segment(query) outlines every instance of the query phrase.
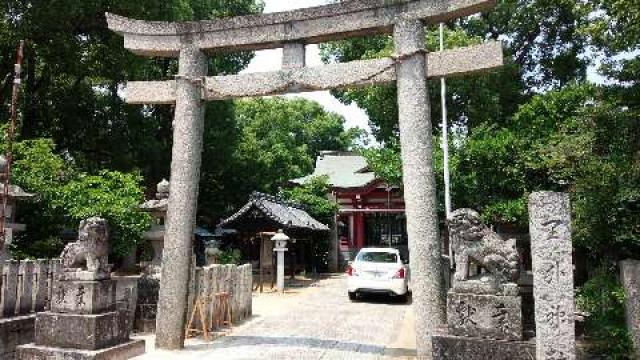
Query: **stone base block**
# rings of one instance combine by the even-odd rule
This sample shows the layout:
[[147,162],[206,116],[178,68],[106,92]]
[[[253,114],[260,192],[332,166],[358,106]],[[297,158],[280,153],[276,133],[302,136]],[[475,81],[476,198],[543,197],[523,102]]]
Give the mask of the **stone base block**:
[[534,342],[516,341],[483,339],[462,337],[446,335],[437,335],[432,338],[433,352],[433,360],[530,360],[536,358],[536,347]]
[[116,307],[116,281],[112,280],[103,280],[99,281],[60,281],[56,282],[53,290],[53,298],[51,304],[51,311],[59,313],[86,314],[94,314],[115,311]]
[[35,344],[40,346],[94,350],[110,347],[128,340],[129,336],[128,315],[123,312],[113,312],[102,314],[92,315],[62,314],[50,312],[37,313],[35,336]]
[[111,264],[106,267],[95,271],[91,271],[79,269],[63,269],[62,273],[58,276],[60,281],[98,281],[110,279],[111,275]]
[[18,360],[40,360],[44,359],[61,360],[124,360],[145,354],[145,344],[144,340],[133,340],[115,346],[95,351],[57,348],[40,346],[33,344],[23,345],[18,348]]
[[10,318],[0,319],[0,359],[5,360],[11,360],[13,359],[19,345],[25,344],[33,342],[34,334],[35,314],[31,315],[21,316]]
[[523,336],[521,301],[519,296],[488,295],[462,294],[450,291],[447,296],[447,321],[449,333],[453,335],[483,338],[499,340],[522,340]]

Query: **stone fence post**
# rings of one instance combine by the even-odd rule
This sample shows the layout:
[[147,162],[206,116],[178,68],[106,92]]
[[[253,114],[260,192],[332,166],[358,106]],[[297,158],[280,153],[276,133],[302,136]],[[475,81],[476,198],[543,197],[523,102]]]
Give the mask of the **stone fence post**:
[[625,260],[620,262],[621,281],[625,291],[625,297],[626,319],[627,327],[632,340],[636,357],[640,359],[640,260]]

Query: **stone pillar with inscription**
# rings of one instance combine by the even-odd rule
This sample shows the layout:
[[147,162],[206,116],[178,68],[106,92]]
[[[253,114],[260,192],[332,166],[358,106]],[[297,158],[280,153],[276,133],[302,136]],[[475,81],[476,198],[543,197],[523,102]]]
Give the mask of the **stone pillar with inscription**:
[[640,260],[625,260],[620,262],[621,279],[625,292],[626,323],[634,346],[636,358],[640,358]]
[[[448,223],[452,249],[455,257],[456,267],[452,288],[447,295],[447,327],[433,339],[433,358],[445,360],[458,359],[463,360],[527,360],[533,358],[535,353],[535,343],[523,340],[523,328],[521,299],[516,281],[520,272],[520,257],[515,245],[515,239],[504,239],[483,223],[480,214],[470,209],[460,209],[451,213]],[[471,275],[471,267],[479,267],[485,271],[477,275]]]
[[567,193],[547,192],[537,192],[531,194],[529,198],[529,209],[531,244],[535,307],[536,337],[536,360],[570,360],[576,358],[575,332],[575,304],[572,257],[571,228],[571,213],[569,197]]
[[18,358],[22,360],[63,359],[86,360],[111,359],[128,359],[145,353],[145,342],[141,340],[130,340],[130,316],[127,310],[118,308],[116,302],[116,281],[110,278],[110,267],[107,263],[108,247],[106,221],[99,218],[92,218],[81,222],[78,241],[68,244],[61,255],[63,270],[59,276],[53,283],[51,306],[50,311],[41,312],[36,315],[35,330],[35,343],[18,347]]

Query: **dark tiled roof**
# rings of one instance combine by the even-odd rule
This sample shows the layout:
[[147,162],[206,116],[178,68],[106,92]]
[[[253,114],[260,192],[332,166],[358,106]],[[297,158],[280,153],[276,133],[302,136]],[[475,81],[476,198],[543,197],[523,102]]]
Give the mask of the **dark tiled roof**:
[[284,200],[278,197],[257,192],[254,192],[247,203],[240,210],[230,217],[222,221],[220,226],[224,228],[234,228],[238,230],[242,230],[242,223],[251,223],[251,219],[256,217],[255,211],[259,212],[261,216],[266,217],[281,228],[308,231],[329,231],[329,227],[321,223],[309,215],[300,204]]

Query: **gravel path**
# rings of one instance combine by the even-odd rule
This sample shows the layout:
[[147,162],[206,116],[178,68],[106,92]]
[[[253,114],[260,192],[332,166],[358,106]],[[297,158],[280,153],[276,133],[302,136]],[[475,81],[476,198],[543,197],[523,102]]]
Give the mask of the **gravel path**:
[[397,303],[385,297],[368,298],[357,302],[349,302],[346,292],[346,278],[342,276],[320,281],[316,287],[302,290],[294,290],[287,295],[265,294],[254,297],[254,317],[248,321],[234,329],[232,333],[211,343],[206,343],[190,340],[186,349],[180,352],[150,352],[140,359],[223,359],[227,360],[246,359],[386,359],[391,357],[384,356],[386,347],[397,341],[407,311],[411,305]]

